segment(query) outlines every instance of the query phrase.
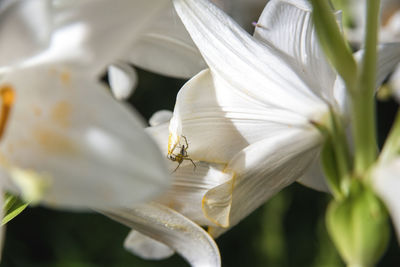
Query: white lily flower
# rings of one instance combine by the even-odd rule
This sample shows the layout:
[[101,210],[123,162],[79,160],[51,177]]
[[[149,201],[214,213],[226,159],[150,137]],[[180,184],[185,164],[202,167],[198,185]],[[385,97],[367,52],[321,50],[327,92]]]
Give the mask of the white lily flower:
[[[193,160],[226,164],[225,173],[233,173],[234,179],[208,192],[203,203],[203,210],[221,226],[227,227],[233,225],[281,189],[300,178],[310,185],[314,185],[316,179],[321,186],[321,175],[315,177],[314,173],[318,166],[310,167],[313,163],[319,165],[319,154],[322,138],[311,122],[318,122],[322,124],[330,108],[346,118],[346,93],[342,82],[327,61],[318,43],[312,20],[311,5],[306,1],[270,1],[261,16],[253,37],[247,34],[233,21],[210,3],[205,1],[175,0],[175,4],[179,14],[210,68],[192,79],[179,93],[170,126],[169,153],[183,134],[188,139],[191,146],[188,152]],[[379,61],[380,70],[378,79],[380,82],[399,60],[399,45],[394,45],[381,46]],[[216,219],[214,213],[227,216]]]
[[[357,0],[358,1],[348,1],[345,11],[350,18],[351,22],[351,25],[344,27],[345,33],[349,41],[355,46],[360,47],[365,37],[366,19],[365,12],[366,14],[366,2]],[[399,22],[399,14],[400,5],[397,0],[381,0],[381,20],[379,32],[379,37],[380,41],[385,42],[391,42],[400,37]]]
[[[379,33],[379,41],[388,43],[393,42],[400,42],[400,5],[398,0],[381,0],[381,11]],[[349,40],[355,47],[361,47],[365,34],[366,20],[365,22],[366,5],[366,1],[349,1],[347,10],[352,21],[353,27],[345,27],[344,29]],[[398,97],[400,90],[400,65],[398,65],[394,73],[389,79],[388,84],[395,97]]]
[[[41,201],[47,205],[74,209],[107,208],[132,205],[150,199],[166,189],[170,180],[158,148],[147,134],[143,131],[144,125],[140,117],[126,107],[116,102],[96,78],[108,64],[122,55],[132,42],[143,24],[152,19],[152,14],[163,8],[168,1],[126,0],[110,1],[84,1],[74,4],[63,1],[35,1],[44,3],[33,7],[52,5],[49,25],[43,24],[52,28],[49,49],[42,49],[40,54],[18,62],[5,60],[0,73],[1,117],[0,163],[2,175],[11,179],[3,179],[2,183],[7,189],[19,192],[30,201]],[[32,14],[36,14],[29,1],[14,1],[19,8],[23,3],[27,3],[26,11],[14,15],[22,18],[8,17],[13,21],[27,21],[28,26]],[[1,31],[3,42],[7,42],[9,31]],[[0,10],[8,14],[13,5]],[[7,45],[9,52],[13,49],[12,45]],[[20,42],[27,42],[26,37]]]

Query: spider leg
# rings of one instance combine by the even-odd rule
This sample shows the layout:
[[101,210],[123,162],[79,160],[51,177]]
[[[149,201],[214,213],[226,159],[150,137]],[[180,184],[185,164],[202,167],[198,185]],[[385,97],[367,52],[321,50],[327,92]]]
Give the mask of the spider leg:
[[175,172],[176,172],[176,171],[180,166],[182,162],[183,161],[178,161],[178,165],[171,173],[171,174]]
[[184,135],[180,135],[185,139],[186,147],[186,151],[189,147],[188,142],[186,137]]
[[193,160],[190,158],[188,157],[183,159],[188,160],[190,160],[194,167],[193,171],[195,171],[196,167],[197,167]]

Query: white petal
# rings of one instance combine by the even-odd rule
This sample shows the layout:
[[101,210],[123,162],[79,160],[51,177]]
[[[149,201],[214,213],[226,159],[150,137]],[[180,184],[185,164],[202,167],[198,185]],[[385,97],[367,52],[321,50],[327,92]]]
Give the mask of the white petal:
[[[149,199],[162,192],[169,183],[170,179],[165,167],[164,160],[161,156],[159,150],[151,139],[144,131],[139,117],[112,98],[105,88],[99,84],[88,80],[84,74],[75,73],[68,69],[59,69],[53,66],[43,66],[42,68],[24,69],[3,77],[0,81],[0,89],[8,88],[15,91],[15,101],[0,144],[2,159],[0,163],[3,170],[11,171],[17,168],[26,171],[31,180],[39,176],[51,184],[43,198],[47,205],[60,205],[73,208],[118,206],[123,204],[128,205]],[[29,175],[33,171],[36,175]]]
[[51,48],[39,57],[34,60],[31,64],[37,64],[37,62],[52,62],[61,61],[72,64],[77,68],[78,66],[83,71],[93,75],[97,75],[105,71],[107,65],[125,54],[125,52],[132,44],[137,37],[146,27],[147,23],[151,22],[168,3],[168,0],[119,0],[111,1],[105,0],[91,1],[88,0],[84,1],[76,1],[71,4],[56,5],[53,9],[54,32],[51,43]]
[[219,251],[213,239],[199,226],[180,214],[162,205],[156,204],[146,204],[133,209],[117,210],[104,212],[107,216],[124,224],[151,238],[167,245],[178,253],[183,257],[194,267],[216,267],[221,265]]
[[123,100],[129,98],[133,93],[136,88],[138,81],[138,77],[136,72],[130,65],[120,62],[112,64],[108,68],[108,76],[110,87],[115,98],[119,100]]
[[[400,38],[400,10],[398,6],[397,7],[397,11],[393,14],[391,16],[389,20],[385,26],[381,29],[380,36],[380,40],[390,42],[390,41],[399,40]],[[392,13],[392,9],[391,12],[386,12],[388,13]]]
[[[386,44],[380,44],[378,47],[377,72],[375,88],[378,89],[384,81],[393,70],[400,60],[400,43],[388,43]],[[345,87],[344,81],[338,76],[334,86],[334,94],[342,115],[349,117],[350,115],[347,91]],[[353,54],[358,64],[361,64],[364,54],[365,50],[360,50]]]
[[238,152],[249,145],[262,139],[277,135],[283,131],[295,128],[309,127],[308,119],[295,112],[268,106],[258,100],[250,97],[216,75],[212,76],[209,71],[205,70],[189,81],[179,92],[170,126],[170,145],[174,145],[180,135],[184,135],[189,143],[188,153],[191,155],[192,159],[220,163],[226,163]]
[[142,234],[132,229],[124,242],[124,246],[127,250],[136,255],[144,259],[159,260],[167,258],[173,255],[174,251],[171,248],[160,242]]
[[380,44],[378,48],[377,74],[376,81],[376,87],[378,88],[388,76],[395,68],[398,64],[400,61],[400,42],[395,42],[397,43]]
[[[191,77],[206,67],[205,63],[182,23],[177,16],[176,12],[172,6],[168,6],[160,12],[158,17],[147,24],[147,27],[128,51],[127,58],[134,64],[142,68],[169,76],[185,78]],[[227,11],[229,10],[231,14],[243,24],[251,28],[251,22],[255,20],[258,16],[251,18],[255,10],[260,9],[265,4],[265,0],[253,0],[251,3],[247,0],[245,4],[240,1],[233,2],[224,0],[212,0],[215,4]]]
[[[150,117],[149,122],[150,126],[157,126],[164,123],[168,122],[172,117],[173,114],[172,111],[168,110],[160,110],[155,113]],[[168,136],[165,137],[168,138]]]
[[16,63],[28,56],[31,56],[36,53],[47,47],[50,38],[51,22],[50,12],[51,10],[49,1],[43,0],[39,0],[35,1],[3,1],[0,4],[0,15],[1,19],[0,24],[0,66]]
[[301,178],[296,181],[306,186],[319,191],[326,192],[330,192],[330,191],[325,179],[325,176],[322,169],[320,156],[316,156],[314,161],[308,169]]
[[[211,225],[215,226],[214,220],[210,220],[209,216],[203,212],[203,200],[208,190],[216,187],[232,179],[232,174],[224,172],[224,165],[220,164],[211,164],[204,162],[196,162],[196,169],[194,170],[192,165],[188,163],[179,167],[172,175],[173,179],[172,185],[161,198],[158,199],[159,202],[177,211],[190,219],[200,225]],[[175,168],[177,164],[176,162],[173,167]]]
[[[377,71],[376,84],[377,89],[394,69],[396,65],[400,62],[400,42],[390,43],[380,44],[378,47]],[[361,63],[364,56],[364,50],[358,50],[354,55],[357,61]]]
[[[234,87],[239,93],[262,103],[266,106],[285,109],[307,116],[321,114],[321,110],[326,110],[325,102],[308,87],[307,81],[302,80],[298,74],[292,59],[284,56],[279,49],[273,46],[268,46],[256,40],[241,28],[230,18],[211,3],[201,0],[196,1],[188,0],[175,0],[174,2],[178,13],[213,73],[219,76]],[[293,23],[302,23],[295,20]]]
[[162,154],[166,156],[164,157],[167,158],[168,146],[168,129],[169,125],[167,121],[163,123],[150,127],[148,127],[144,130],[151,136],[158,146]]
[[400,243],[400,159],[396,159],[385,166],[380,166],[374,171],[373,176],[373,185],[376,191],[385,203],[388,208],[393,221],[394,226],[397,232],[397,236]]
[[400,101],[400,63],[398,66],[397,64],[395,71],[392,75],[390,79],[390,84],[391,88],[393,91],[394,95],[399,103]]
[[206,67],[205,63],[182,23],[176,13],[170,1],[155,18],[147,23],[145,28],[137,37],[135,41],[129,49],[126,58],[134,64],[140,67],[151,71],[170,76],[184,78],[188,78],[194,75],[198,72]]
[[[267,45],[271,45],[277,48],[292,59],[297,72],[313,91],[317,95],[334,105],[332,88],[336,78],[336,74],[328,62],[319,44],[318,37],[313,22],[311,5],[309,1],[301,0],[282,1],[280,0],[270,0],[259,19],[253,36]],[[341,20],[339,15],[338,20]]]
[[228,165],[225,172],[234,172],[234,178],[219,186],[208,191],[203,201],[203,208],[207,217],[221,227],[232,227],[279,191],[301,177],[307,170],[315,159],[319,154],[321,138],[316,130],[300,130],[294,129],[283,132],[275,137],[262,140],[256,143],[252,144],[236,155]]

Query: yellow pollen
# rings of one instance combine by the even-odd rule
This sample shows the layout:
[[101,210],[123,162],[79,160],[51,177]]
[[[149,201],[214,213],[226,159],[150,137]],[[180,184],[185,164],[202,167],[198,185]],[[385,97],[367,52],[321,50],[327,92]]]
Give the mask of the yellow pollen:
[[0,120],[0,139],[1,139],[4,133],[8,120],[11,109],[14,103],[15,97],[15,91],[11,85],[7,85],[0,87],[0,95],[2,102]]

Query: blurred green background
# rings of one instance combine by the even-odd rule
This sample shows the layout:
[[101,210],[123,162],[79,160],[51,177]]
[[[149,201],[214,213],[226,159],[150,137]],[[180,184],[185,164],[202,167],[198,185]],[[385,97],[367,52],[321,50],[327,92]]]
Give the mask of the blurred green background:
[[[344,266],[327,235],[324,220],[324,212],[329,199],[328,195],[294,184],[281,192],[231,230],[217,240],[224,266]],[[98,266],[189,266],[183,259],[176,255],[169,259],[160,261],[148,261],[139,259],[123,249],[122,244],[129,229],[101,215],[94,213],[79,213],[65,212],[38,207],[34,207],[26,210],[7,225],[1,267],[23,266],[89,267]],[[140,79],[139,86],[129,101],[147,120],[155,111],[162,109],[173,109],[176,94],[185,81],[163,77],[138,69]],[[381,144],[388,131],[398,106],[392,101],[377,103],[378,110],[379,136]],[[391,243],[379,266],[400,266],[400,250],[393,232]]]

